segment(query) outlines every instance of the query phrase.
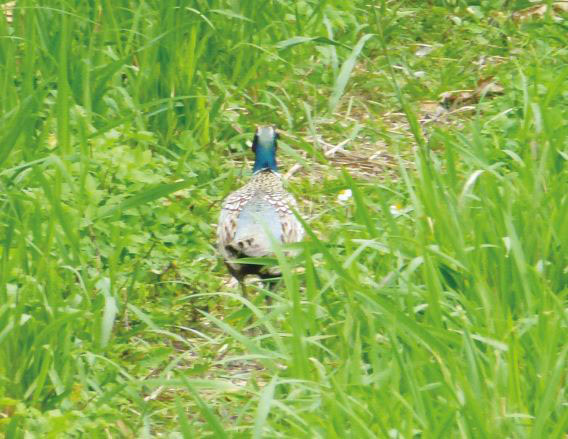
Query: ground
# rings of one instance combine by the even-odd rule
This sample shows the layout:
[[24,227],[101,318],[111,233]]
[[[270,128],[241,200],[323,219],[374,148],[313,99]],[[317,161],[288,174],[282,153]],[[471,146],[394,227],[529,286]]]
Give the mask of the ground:
[[[4,3],[0,54],[5,61],[0,69],[0,117],[5,127],[0,135],[1,233],[0,302],[0,435],[7,438],[64,437],[186,438],[190,437],[389,438],[563,438],[566,430],[565,395],[567,248],[567,98],[566,2],[477,2],[471,1],[349,2],[239,3],[216,0],[207,4],[197,1],[76,5],[65,0],[56,8],[32,1]],[[254,159],[248,144],[257,124],[274,124],[281,133],[277,162],[298,202],[309,233],[296,258],[276,257],[285,275],[271,305],[266,304],[257,282],[249,302],[242,297],[215,250],[215,227],[222,198],[246,182]]]

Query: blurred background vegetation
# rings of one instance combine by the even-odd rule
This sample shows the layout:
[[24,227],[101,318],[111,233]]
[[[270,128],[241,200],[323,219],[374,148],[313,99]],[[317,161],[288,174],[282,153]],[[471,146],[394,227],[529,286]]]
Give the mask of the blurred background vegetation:
[[[15,1],[0,6],[0,438],[187,438],[191,437],[388,438],[564,438],[568,420],[566,405],[566,295],[568,282],[568,141],[566,2],[433,0],[429,1],[254,1],[208,0],[126,1]],[[298,258],[280,261],[286,276],[278,299],[268,308],[261,299],[243,302],[215,253],[214,230],[221,199],[245,181],[251,166],[250,140],[256,124],[273,124],[281,130],[280,166],[284,174],[296,165],[288,181],[311,230]]]

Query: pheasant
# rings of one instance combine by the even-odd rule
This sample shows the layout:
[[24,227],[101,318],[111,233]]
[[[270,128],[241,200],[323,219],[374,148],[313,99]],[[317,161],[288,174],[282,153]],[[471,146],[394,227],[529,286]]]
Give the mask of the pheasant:
[[280,276],[279,270],[271,270],[264,266],[237,262],[241,258],[254,258],[271,256],[273,242],[292,243],[301,241],[305,230],[291,210],[298,208],[295,199],[283,187],[281,176],[277,173],[276,155],[278,134],[273,127],[257,127],[253,141],[252,150],[255,154],[255,161],[252,176],[248,183],[228,196],[223,203],[217,230],[218,250],[224,259],[230,273],[239,283],[246,298],[246,291],[244,280],[247,275],[257,275],[264,280]]

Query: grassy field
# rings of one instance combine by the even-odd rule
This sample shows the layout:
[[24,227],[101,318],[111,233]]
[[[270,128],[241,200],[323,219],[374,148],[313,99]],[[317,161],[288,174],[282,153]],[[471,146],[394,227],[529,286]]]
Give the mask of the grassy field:
[[[333,1],[174,0],[126,1],[17,0],[0,7],[0,438],[386,438],[390,439],[495,438],[565,439],[568,426],[566,391],[568,252],[568,26],[565,3],[497,0]],[[259,293],[245,301],[215,252],[215,228],[221,200],[250,176],[252,154],[247,144],[258,124],[273,124],[280,129],[279,165],[299,203],[309,235],[293,260],[277,255],[285,277],[269,307]]]

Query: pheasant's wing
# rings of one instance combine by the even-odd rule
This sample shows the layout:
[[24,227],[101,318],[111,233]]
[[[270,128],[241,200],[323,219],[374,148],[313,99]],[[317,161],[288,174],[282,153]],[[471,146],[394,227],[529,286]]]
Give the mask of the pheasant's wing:
[[292,195],[287,194],[284,201],[285,201],[286,208],[281,210],[280,218],[281,216],[282,234],[282,242],[287,243],[292,243],[301,241],[303,239],[305,232],[302,225],[292,211],[292,209],[297,210],[297,205],[296,201]]
[[244,190],[239,190],[229,195],[224,201],[220,215],[217,230],[217,243],[219,251],[225,260],[234,258],[236,254],[230,251],[229,245],[233,240],[237,230],[238,218],[241,210],[251,198],[252,194],[248,191]]

